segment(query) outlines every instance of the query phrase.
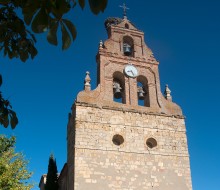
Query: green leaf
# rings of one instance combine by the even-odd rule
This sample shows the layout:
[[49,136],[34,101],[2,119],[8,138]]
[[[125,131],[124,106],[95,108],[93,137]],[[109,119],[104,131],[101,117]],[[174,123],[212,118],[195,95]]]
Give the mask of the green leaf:
[[52,44],[53,45],[57,45],[58,44],[57,37],[57,31],[59,24],[59,22],[53,22],[53,23],[50,29],[49,30],[48,35],[47,33],[47,38],[48,42]]
[[26,51],[22,51],[21,49],[20,56],[21,61],[25,62],[28,58],[29,56],[28,57],[28,52]]
[[29,25],[31,22],[33,17],[37,11],[40,7],[40,2],[38,1],[30,1],[28,2],[27,2],[25,6],[22,9],[22,13],[24,16],[24,20],[27,25]]
[[48,19],[49,15],[47,14],[45,9],[41,8],[40,10],[35,17],[32,23],[32,30],[36,33],[40,33],[45,32],[46,28],[47,30],[48,24]]
[[31,22],[33,17],[37,10],[32,11],[34,12],[27,13],[23,13],[24,17],[24,20],[27,25],[30,25]]
[[6,129],[8,127],[9,123],[8,113],[7,115],[6,113],[3,117],[3,125]]
[[69,3],[67,2],[69,1],[63,0],[60,1],[62,2],[60,7],[59,8],[61,13],[64,14],[68,12],[69,12],[69,11],[71,7]]
[[85,0],[78,0],[79,4],[82,10],[83,8],[84,10],[85,4]]
[[69,34],[66,29],[66,28],[62,22],[61,23],[62,40],[62,50],[68,49],[71,44],[71,39]]
[[100,8],[103,13],[106,8],[108,3],[108,0],[102,0],[101,5],[100,3]]
[[11,128],[14,129],[18,123],[18,119],[15,112],[11,110],[10,111],[11,115],[10,113],[10,120]]
[[30,44],[28,48],[28,51],[31,55],[32,60],[37,54],[38,52],[36,48],[31,44]]
[[98,15],[101,10],[103,13],[107,5],[108,1],[109,0],[89,0],[89,2],[90,8],[93,13],[97,15],[97,13]]
[[62,17],[62,16],[68,12],[69,12],[69,11],[71,7],[70,8],[70,3],[68,1],[64,0],[58,0],[60,1],[56,1],[56,5],[54,8],[53,6],[51,10],[53,14],[59,21],[61,19]]
[[13,30],[18,33],[18,32],[23,33],[25,33],[25,27],[23,21],[20,19],[16,18],[13,23]]
[[63,19],[63,21],[67,27],[72,36],[73,41],[74,41],[77,35],[77,32],[75,27],[73,23],[70,21],[66,19]]

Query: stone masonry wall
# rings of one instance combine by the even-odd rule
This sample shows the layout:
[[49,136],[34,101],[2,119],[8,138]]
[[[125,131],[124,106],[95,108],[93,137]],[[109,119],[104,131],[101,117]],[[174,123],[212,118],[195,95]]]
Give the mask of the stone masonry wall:
[[[184,118],[165,115],[161,115],[121,111],[76,105],[76,115],[75,122],[68,128],[71,128],[68,133],[68,164],[70,181],[74,182],[69,184],[69,189],[74,190],[122,190],[151,189],[176,190],[178,185],[178,190],[192,190],[190,171],[186,134]],[[123,145],[118,146],[113,143],[112,139],[115,134],[123,135],[124,141]],[[146,144],[147,138],[154,138],[157,142],[157,146],[153,148],[149,148]],[[75,137],[75,141],[69,141]]]

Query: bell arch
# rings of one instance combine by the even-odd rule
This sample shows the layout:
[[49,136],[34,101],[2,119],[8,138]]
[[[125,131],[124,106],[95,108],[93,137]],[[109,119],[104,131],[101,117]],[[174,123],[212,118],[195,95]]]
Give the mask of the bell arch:
[[148,107],[150,107],[150,103],[149,90],[148,81],[146,77],[142,75],[139,75],[137,78],[137,91],[138,105]]
[[124,36],[123,39],[123,52],[125,56],[129,56],[134,57],[134,41],[132,37],[128,36]]
[[113,100],[116,102],[125,104],[126,103],[125,88],[125,79],[123,73],[122,73],[118,71],[117,71],[113,73]]

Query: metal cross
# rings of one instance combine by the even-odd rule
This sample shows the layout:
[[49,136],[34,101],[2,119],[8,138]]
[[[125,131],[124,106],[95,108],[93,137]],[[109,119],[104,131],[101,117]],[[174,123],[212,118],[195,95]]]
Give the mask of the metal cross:
[[121,4],[119,7],[123,8],[123,16],[126,17],[126,10],[130,9],[127,7],[126,6],[124,2],[122,7]]

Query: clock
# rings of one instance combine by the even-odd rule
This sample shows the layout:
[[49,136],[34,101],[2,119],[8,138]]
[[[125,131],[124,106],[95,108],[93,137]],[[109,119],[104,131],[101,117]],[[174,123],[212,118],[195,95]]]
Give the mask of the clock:
[[135,66],[134,66],[130,64],[129,64],[127,65],[126,65],[124,69],[124,73],[129,77],[134,78],[138,76],[138,72]]

